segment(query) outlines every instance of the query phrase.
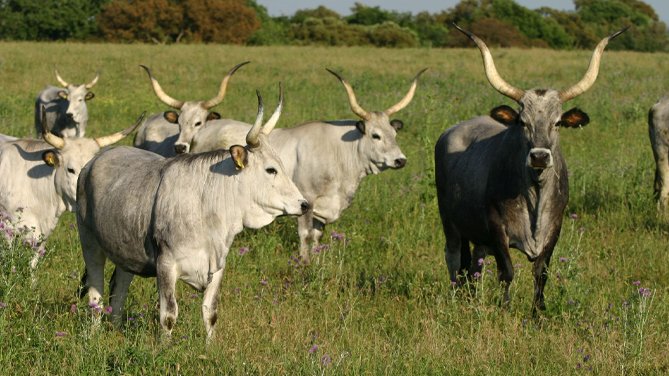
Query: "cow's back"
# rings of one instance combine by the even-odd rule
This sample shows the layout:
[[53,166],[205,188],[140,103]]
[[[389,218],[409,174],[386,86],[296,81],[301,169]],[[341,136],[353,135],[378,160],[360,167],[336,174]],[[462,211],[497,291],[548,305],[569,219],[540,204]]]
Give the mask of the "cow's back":
[[154,260],[154,249],[148,234],[150,229],[152,210],[156,191],[160,181],[160,170],[165,159],[154,153],[130,147],[121,146],[104,150],[89,162],[81,172],[78,183],[77,200],[77,218],[81,237],[92,236],[112,261],[137,274],[151,276],[155,269]]

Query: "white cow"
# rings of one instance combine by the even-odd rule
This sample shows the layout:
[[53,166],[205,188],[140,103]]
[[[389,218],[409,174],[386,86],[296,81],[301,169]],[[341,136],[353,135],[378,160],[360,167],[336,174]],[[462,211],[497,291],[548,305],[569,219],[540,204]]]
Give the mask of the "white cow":
[[180,111],[180,114],[174,111],[166,111],[162,113],[152,115],[138,131],[133,143],[136,147],[154,152],[166,157],[171,157],[177,154],[185,153],[189,151],[192,138],[208,121],[221,118],[220,113],[208,111],[213,107],[221,103],[225,95],[229,79],[241,67],[249,63],[248,61],[239,64],[232,68],[222,81],[217,96],[205,101],[184,101],[175,99],[166,94],[147,66],[141,65],[146,71],[151,81],[153,89],[157,97],[167,105]]
[[217,316],[218,292],[228,252],[235,235],[245,227],[259,228],[268,224],[281,215],[300,215],[308,210],[309,205],[285,171],[280,159],[266,139],[279,118],[280,107],[262,128],[262,101],[258,93],[259,109],[256,121],[246,137],[247,146],[234,145],[229,149],[199,154],[186,154],[167,159],[154,153],[136,148],[118,147],[101,152],[82,171],[78,186],[77,220],[86,268],[84,293],[88,290],[90,305],[101,307],[103,290],[105,261],[108,257],[116,266],[111,283],[110,302],[113,320],[118,323],[122,316],[124,302],[133,276],[157,277],[160,306],[160,323],[166,334],[170,335],[178,315],[175,287],[178,278],[204,293],[202,311],[207,338],[212,337]]
[[[404,167],[406,160],[396,141],[397,131],[404,126],[401,120],[390,120],[390,116],[407,106],[413,98],[419,77],[425,69],[416,75],[408,92],[401,101],[384,111],[367,111],[359,106],[351,86],[335,72],[328,70],[340,80],[347,92],[351,110],[362,120],[320,121],[309,122],[292,128],[274,130],[270,138],[271,145],[279,152],[288,174],[313,207],[303,216],[298,218],[298,232],[300,240],[300,254],[304,261],[309,261],[310,242],[312,249],[318,245],[323,233],[324,226],[337,220],[343,211],[349,206],[360,183],[365,176],[378,173],[387,169],[398,169]],[[216,149],[239,143],[251,125],[228,119],[211,122],[194,136],[191,151],[196,153]]]
[[44,128],[50,129],[53,134],[60,137],[84,137],[88,119],[88,115],[86,101],[93,99],[95,94],[89,90],[97,83],[99,76],[99,72],[92,81],[86,84],[71,84],[62,79],[57,70],[55,70],[56,78],[63,87],[48,86],[39,93],[35,101],[35,133],[38,138]]
[[[87,138],[61,138],[47,131],[42,134],[44,140],[28,139],[21,139],[0,144],[0,209],[10,215],[5,225],[18,230],[26,229],[33,234],[26,234],[31,237],[35,243],[37,252],[43,252],[43,243],[56,226],[59,217],[65,210],[74,211],[76,199],[76,185],[79,174],[84,165],[103,147],[117,142],[133,131],[143,118],[143,114],[136,124],[121,132],[93,139]],[[31,263],[31,267],[36,267],[40,253],[36,253]]]

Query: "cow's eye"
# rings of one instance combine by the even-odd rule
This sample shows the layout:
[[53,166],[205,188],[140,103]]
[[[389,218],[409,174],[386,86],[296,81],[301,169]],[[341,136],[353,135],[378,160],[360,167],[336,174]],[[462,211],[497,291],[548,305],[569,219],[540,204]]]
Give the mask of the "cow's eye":
[[267,168],[266,171],[268,174],[275,175],[278,173],[276,169],[271,167],[269,168]]
[[202,123],[203,122],[198,121],[195,125],[195,127],[199,127]]
[[67,172],[71,174],[75,174],[77,172],[72,168],[67,168]]
[[372,136],[373,139],[380,140],[381,138],[382,137],[378,134],[374,133]]

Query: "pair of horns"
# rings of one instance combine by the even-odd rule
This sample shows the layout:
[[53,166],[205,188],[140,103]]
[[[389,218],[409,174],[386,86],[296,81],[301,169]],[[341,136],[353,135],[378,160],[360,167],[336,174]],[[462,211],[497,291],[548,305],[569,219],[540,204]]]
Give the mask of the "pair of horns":
[[[116,143],[131,133],[141,124],[145,117],[146,112],[143,112],[133,125],[121,131],[105,136],[99,137],[94,139],[100,148]],[[43,105],[42,107],[42,123],[43,125],[42,136],[44,140],[55,148],[61,150],[65,145],[65,139],[51,133],[46,121],[46,111]]]
[[262,123],[264,115],[264,110],[263,101],[260,92],[256,91],[258,99],[258,113],[254,124],[246,136],[246,142],[250,147],[254,148],[259,146],[259,136],[261,132],[266,135],[269,135],[276,125],[281,114],[283,103],[283,91],[282,84],[279,82],[279,101],[277,107],[274,112],[263,127]]
[[[58,81],[62,86],[67,88],[70,84],[62,78],[59,74],[58,70],[56,68],[55,73],[56,77]],[[92,88],[97,82],[98,81],[100,72],[98,71],[96,74],[95,78],[90,82],[86,84],[85,83],[85,88],[88,89]]]
[[[147,73],[151,81],[153,89],[158,98],[167,105],[176,109],[180,109],[184,105],[185,101],[175,99],[168,95],[161,87],[157,80],[153,76],[148,66],[140,65]],[[230,77],[241,67],[249,63],[249,61],[246,61],[234,66],[224,78],[221,83],[218,94],[214,97],[201,103],[201,106],[207,110],[221,103],[225,95]]]
[[[484,64],[486,75],[491,85],[502,94],[518,102],[526,91],[515,87],[506,82],[499,74],[496,69],[493,58],[487,46],[482,40],[472,33],[461,28],[457,24],[453,23],[456,28],[476,43],[481,52]],[[562,102],[568,101],[580,95],[589,89],[594,83],[598,74],[602,54],[609,41],[621,34],[629,28],[628,26],[602,39],[595,48],[588,69],[583,77],[579,82],[567,89],[559,92],[559,97]]]
[[[348,95],[350,106],[352,111],[363,120],[370,120],[370,113],[362,108],[357,102],[355,94],[350,84],[337,73],[327,68],[326,70],[338,78],[345,88]],[[428,68],[424,68],[416,75],[408,92],[403,99],[393,106],[384,111],[385,114],[389,116],[399,111],[408,105],[414,96],[417,85],[417,81],[421,74],[425,72]]]

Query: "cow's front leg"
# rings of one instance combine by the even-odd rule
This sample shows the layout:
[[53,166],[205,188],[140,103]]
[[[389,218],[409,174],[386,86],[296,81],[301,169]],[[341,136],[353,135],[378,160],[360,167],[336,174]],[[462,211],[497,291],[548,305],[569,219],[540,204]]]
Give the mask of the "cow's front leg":
[[163,251],[161,255],[157,258],[157,286],[159,294],[160,314],[160,323],[166,335],[170,336],[178,316],[178,307],[175,295],[175,288],[178,276],[176,265],[170,257],[165,255],[167,252]]
[[212,275],[211,279],[205,290],[202,305],[202,310],[203,320],[207,337],[207,344],[214,338],[215,332],[215,324],[217,320],[217,306],[220,286],[223,276],[224,269],[221,269]]
[[496,260],[498,273],[498,279],[504,288],[502,305],[507,307],[510,303],[510,294],[509,289],[514,276],[514,271],[509,249],[509,238],[506,232],[506,228],[503,221],[498,212],[493,208],[489,208],[489,225],[491,233],[495,243],[495,247],[492,247],[493,253]]
[[300,242],[300,246],[299,250],[301,259],[308,264],[310,256],[310,249],[313,212],[310,209],[307,213],[297,218],[298,224],[298,234]]

